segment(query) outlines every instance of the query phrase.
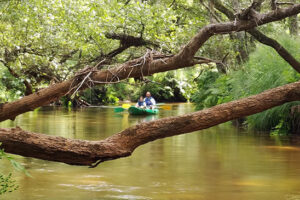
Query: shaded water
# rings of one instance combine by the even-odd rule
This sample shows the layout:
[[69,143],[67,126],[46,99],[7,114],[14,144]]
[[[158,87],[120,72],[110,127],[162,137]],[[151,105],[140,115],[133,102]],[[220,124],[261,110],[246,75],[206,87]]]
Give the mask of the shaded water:
[[[76,200],[87,199],[91,200],[108,199],[177,199],[187,200],[191,199],[204,200],[260,199],[264,200],[271,199],[288,199],[293,200],[300,199],[300,146],[297,139],[288,137],[277,137],[238,131],[228,123],[205,130],[155,141],[140,147],[130,157],[104,163],[93,169],[85,167],[71,166],[60,163],[44,161],[30,158],[16,157],[26,168],[32,177],[19,172],[12,173],[20,187],[17,191],[0,197],[0,199],[33,200]],[[0,127],[8,127],[17,125],[27,130],[71,138],[97,140],[105,138],[134,124],[144,121],[149,121],[157,118],[193,112],[192,104],[172,104],[172,110],[162,110],[158,116],[136,117],[128,116],[128,113],[115,114],[111,108],[91,108],[69,111],[65,109],[48,107],[24,114],[18,117],[14,123],[8,121],[0,123]],[[7,172],[12,169],[7,162],[1,161],[0,172]]]

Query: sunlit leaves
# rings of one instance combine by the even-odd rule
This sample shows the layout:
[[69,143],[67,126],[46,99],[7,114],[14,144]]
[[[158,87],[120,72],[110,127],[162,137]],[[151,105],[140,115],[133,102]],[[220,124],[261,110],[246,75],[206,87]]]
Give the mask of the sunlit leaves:
[[[119,41],[112,40],[105,37],[105,33],[109,32],[118,33],[123,33],[138,37],[142,37],[159,45],[158,50],[170,52],[176,52],[198,29],[206,23],[195,3],[183,1],[178,1],[173,5],[171,0],[161,1],[129,1],[128,5],[124,2],[115,0],[92,1],[88,0],[79,1],[65,0],[67,1],[55,0],[46,1],[32,0],[20,1],[15,0],[2,2],[0,6],[0,45],[6,48],[8,52],[12,52],[19,48],[23,49],[14,58],[8,65],[20,75],[22,79],[30,79],[30,83],[36,88],[48,83],[49,84],[50,79],[40,79],[47,75],[50,77],[55,77],[62,80],[74,75],[78,68],[85,65],[79,63],[94,64],[89,61],[100,55],[105,54],[119,47]],[[136,57],[144,54],[145,49],[141,48],[130,48],[115,58],[114,62],[123,62],[132,57]],[[63,57],[75,51],[77,51],[62,63]],[[0,59],[4,59],[4,52],[1,48]],[[24,50],[30,49],[30,52]]]

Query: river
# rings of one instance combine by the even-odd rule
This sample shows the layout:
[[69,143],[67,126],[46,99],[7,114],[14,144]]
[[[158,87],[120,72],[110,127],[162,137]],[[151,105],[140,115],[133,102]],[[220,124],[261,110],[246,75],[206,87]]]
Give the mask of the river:
[[[155,141],[144,145],[136,149],[132,156],[100,164],[97,168],[92,169],[80,166],[70,166],[65,164],[15,156],[16,160],[22,163],[30,174],[30,177],[21,172],[13,171],[13,176],[19,186],[18,191],[0,196],[0,200],[82,200],[119,199],[192,200],[230,200],[234,199],[251,200],[285,199],[290,200],[300,199],[300,140],[294,137],[282,136],[272,136],[239,130],[230,125],[230,122],[209,129]],[[93,140],[100,140],[120,131],[132,125],[145,121],[193,112],[193,104],[171,104],[171,110],[161,110],[158,116],[134,117],[125,113],[114,113],[112,108],[99,107],[70,110],[62,108],[44,107],[17,117],[15,122],[7,121],[0,123],[0,127],[13,127],[17,125],[26,130],[70,138]],[[6,160],[1,160],[0,172],[7,173],[13,170]]]

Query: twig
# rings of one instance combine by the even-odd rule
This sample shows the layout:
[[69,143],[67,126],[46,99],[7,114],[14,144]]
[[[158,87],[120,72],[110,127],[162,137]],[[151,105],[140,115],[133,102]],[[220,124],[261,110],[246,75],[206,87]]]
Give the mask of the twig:
[[92,71],[90,71],[85,77],[75,91],[71,96],[71,98],[74,98],[75,94],[82,86],[85,81],[92,73]]

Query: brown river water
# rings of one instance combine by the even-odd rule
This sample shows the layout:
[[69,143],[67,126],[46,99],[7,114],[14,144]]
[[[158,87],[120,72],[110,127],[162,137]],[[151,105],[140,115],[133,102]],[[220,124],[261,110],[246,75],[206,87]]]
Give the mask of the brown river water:
[[[300,199],[300,143],[298,138],[285,136],[273,136],[235,129],[229,122],[209,129],[155,141],[137,148],[131,157],[106,162],[93,169],[80,166],[70,166],[65,164],[15,156],[14,157],[25,166],[31,177],[27,176],[23,173],[13,170],[7,161],[0,160],[0,173],[6,173],[13,171],[13,176],[19,186],[18,191],[0,196],[0,200],[103,200],[121,199],[190,200],[231,200],[235,199],[244,200],[275,200],[279,199],[288,200]],[[132,125],[145,121],[188,113],[193,111],[193,104],[171,104],[171,110],[161,110],[158,116],[142,116],[136,117],[130,116],[126,113],[114,113],[113,109],[102,107],[71,110],[60,108],[46,107],[18,116],[15,122],[7,121],[0,123],[0,127],[12,127],[17,125],[27,130],[71,138],[94,140],[103,139]]]

